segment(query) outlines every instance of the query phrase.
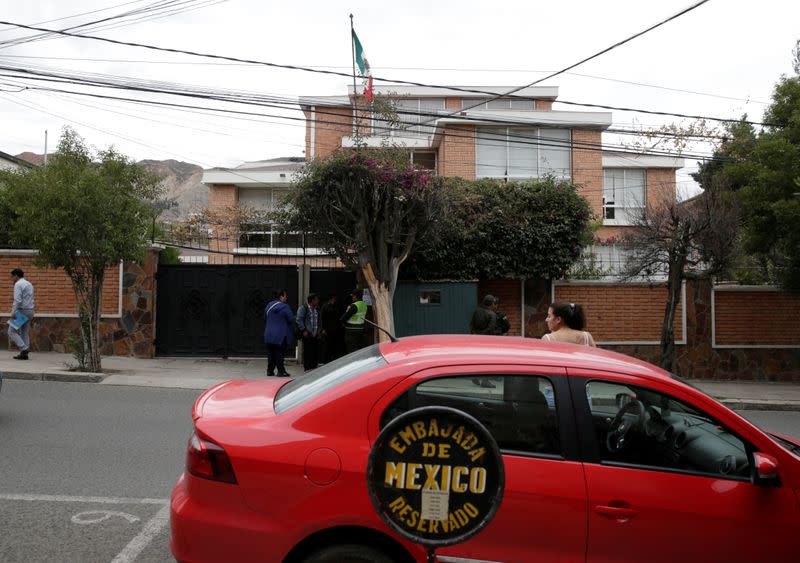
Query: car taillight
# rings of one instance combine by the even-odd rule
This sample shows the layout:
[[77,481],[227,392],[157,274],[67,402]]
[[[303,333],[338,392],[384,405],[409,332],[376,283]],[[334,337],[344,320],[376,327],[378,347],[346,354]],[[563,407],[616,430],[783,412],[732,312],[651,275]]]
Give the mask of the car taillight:
[[230,460],[224,449],[218,445],[208,440],[202,439],[193,432],[188,445],[186,465],[188,472],[197,477],[217,481],[236,484],[237,480]]

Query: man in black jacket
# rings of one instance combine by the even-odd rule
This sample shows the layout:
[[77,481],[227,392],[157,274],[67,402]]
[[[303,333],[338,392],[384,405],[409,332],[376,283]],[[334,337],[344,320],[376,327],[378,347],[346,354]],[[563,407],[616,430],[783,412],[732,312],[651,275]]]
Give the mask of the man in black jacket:
[[498,334],[497,329],[497,317],[494,310],[496,307],[496,299],[492,294],[487,294],[483,299],[482,306],[475,309],[470,322],[470,334],[480,334],[493,335]]

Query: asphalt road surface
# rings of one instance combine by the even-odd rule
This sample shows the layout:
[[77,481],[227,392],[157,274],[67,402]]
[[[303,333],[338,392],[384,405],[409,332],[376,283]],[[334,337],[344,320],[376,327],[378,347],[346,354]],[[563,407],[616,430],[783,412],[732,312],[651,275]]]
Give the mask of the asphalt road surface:
[[[173,561],[168,548],[168,498],[172,487],[183,466],[186,444],[191,429],[190,408],[200,392],[174,389],[6,380],[0,394],[0,562],[120,563]],[[800,412],[741,411],[744,416],[767,429],[800,437]]]
[[0,562],[111,562],[117,563],[173,561],[168,548],[168,500],[171,489],[183,466],[186,444],[192,428],[190,409],[200,392],[174,389],[106,386],[88,384],[5,380],[0,395],[0,524]]

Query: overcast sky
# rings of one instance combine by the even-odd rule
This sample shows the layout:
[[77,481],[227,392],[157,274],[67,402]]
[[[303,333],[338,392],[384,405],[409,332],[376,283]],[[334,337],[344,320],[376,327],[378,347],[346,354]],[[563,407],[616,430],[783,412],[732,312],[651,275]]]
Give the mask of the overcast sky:
[[[262,0],[42,0],[27,2],[0,0],[0,19],[32,25],[91,11],[95,13],[40,24],[44,27],[61,29],[152,5],[165,5],[158,19],[112,19],[119,27],[83,32],[120,40],[284,64],[351,71],[350,12],[355,15],[355,27],[376,76],[435,84],[499,86],[523,85],[586,57],[690,5],[690,0],[643,1],[639,0],[560,0],[556,2],[492,1],[336,1],[270,2]],[[711,116],[760,118],[778,77],[791,72],[791,51],[800,34],[800,2],[787,0],[714,0],[652,32],[543,84],[557,87],[563,100]],[[49,146],[52,151],[63,126],[71,125],[94,147],[113,145],[134,159],[177,159],[205,166],[234,166],[245,161],[303,154],[303,122],[272,118],[233,118],[50,92],[19,90],[24,84],[139,98],[141,94],[0,77],[1,152],[43,151],[45,130],[49,130]],[[0,66],[51,71],[110,75],[131,81],[154,80],[219,90],[241,90],[285,97],[344,94],[348,78],[239,64],[64,37],[15,45],[0,43]],[[683,121],[679,118],[614,111],[614,126],[649,126]],[[0,42],[29,36],[35,32],[0,25]],[[235,109],[302,118],[300,111],[239,106]],[[212,107],[216,103],[160,95],[148,99]],[[679,181],[685,181],[689,168],[680,172]],[[553,109],[582,109],[556,104]]]

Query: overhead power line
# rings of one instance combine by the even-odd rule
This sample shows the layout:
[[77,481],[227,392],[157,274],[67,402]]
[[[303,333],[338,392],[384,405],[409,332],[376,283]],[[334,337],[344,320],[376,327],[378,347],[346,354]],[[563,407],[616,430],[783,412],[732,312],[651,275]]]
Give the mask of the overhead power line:
[[[443,131],[441,135],[446,138],[477,140],[492,143],[508,140],[517,145],[526,145],[559,148],[571,147],[577,150],[612,152],[634,156],[644,155],[678,157],[673,152],[653,150],[643,151],[634,151],[624,146],[611,146],[607,144],[584,141],[565,140],[547,137],[533,138],[529,135],[503,135],[503,136],[466,131],[461,132]],[[264,117],[306,123],[306,118],[241,110],[227,109],[125,97],[44,87],[30,87],[31,90],[49,91],[88,97],[170,108],[195,109],[230,115],[239,115]],[[318,116],[342,117],[337,113],[318,109],[315,124],[320,125],[342,126],[341,121],[321,118]],[[385,125],[372,125],[376,132],[390,133],[397,130],[384,118],[378,118],[374,120]],[[298,111],[300,108],[286,106],[279,104],[249,102],[245,105],[251,105]],[[685,158],[708,159],[710,154],[701,155],[685,153],[679,157]],[[190,95],[191,98],[210,99],[201,95]],[[400,122],[406,124],[411,124],[411,122]]]
[[[3,58],[64,61],[87,62],[101,62],[135,64],[230,66],[251,66],[247,63],[203,62],[186,61],[135,59],[76,57],[43,56],[31,55],[14,55],[2,54]],[[570,72],[566,72],[567,75],[650,88],[695,95],[765,105],[770,102],[748,97],[746,98],[667,86],[590,74]],[[495,68],[439,67],[410,67],[382,66],[379,68],[387,70],[410,71],[437,72],[450,71],[454,72],[509,73],[548,73],[553,71],[547,70]],[[350,67],[338,65],[301,65],[313,69],[345,69]]]
[[[53,33],[70,37],[94,40],[125,46],[137,47],[152,50],[242,63],[315,73],[351,78],[353,74],[341,72],[301,66],[275,63],[199,52],[117,40],[90,35],[73,33],[27,25],[8,21],[0,20],[0,24]],[[473,94],[482,94],[492,96],[496,99],[502,97],[526,97],[505,93],[501,93],[477,89],[424,83],[420,82],[392,79],[374,76],[373,80],[389,83],[426,87]],[[709,116],[697,116],[703,119],[722,122],[739,122],[739,119],[720,118]],[[648,29],[654,28],[708,1],[704,0],[695,5]],[[650,113],[654,110],[642,110],[635,108],[628,108],[624,111],[643,113]],[[681,117],[686,115],[666,112],[657,112],[656,115],[665,115]],[[576,102],[567,102],[556,99],[556,103],[569,103],[575,105],[587,105]],[[751,124],[769,126],[770,124],[761,122],[747,121]],[[595,105],[607,109],[617,109],[612,106]],[[574,68],[579,63],[566,68]],[[457,111],[466,111],[469,107]],[[514,91],[528,87],[524,86]],[[487,101],[482,99],[481,104]],[[645,33],[647,29],[639,34]]]
[[[691,11],[708,2],[710,0],[699,0],[699,1],[663,20],[614,44],[560,70],[553,72],[542,78],[525,85],[514,88],[504,93],[497,94],[494,99],[507,96],[512,95],[524,89],[535,85],[566,72],[600,56],[637,38]],[[477,104],[461,109],[464,110],[471,109],[481,104]]]

